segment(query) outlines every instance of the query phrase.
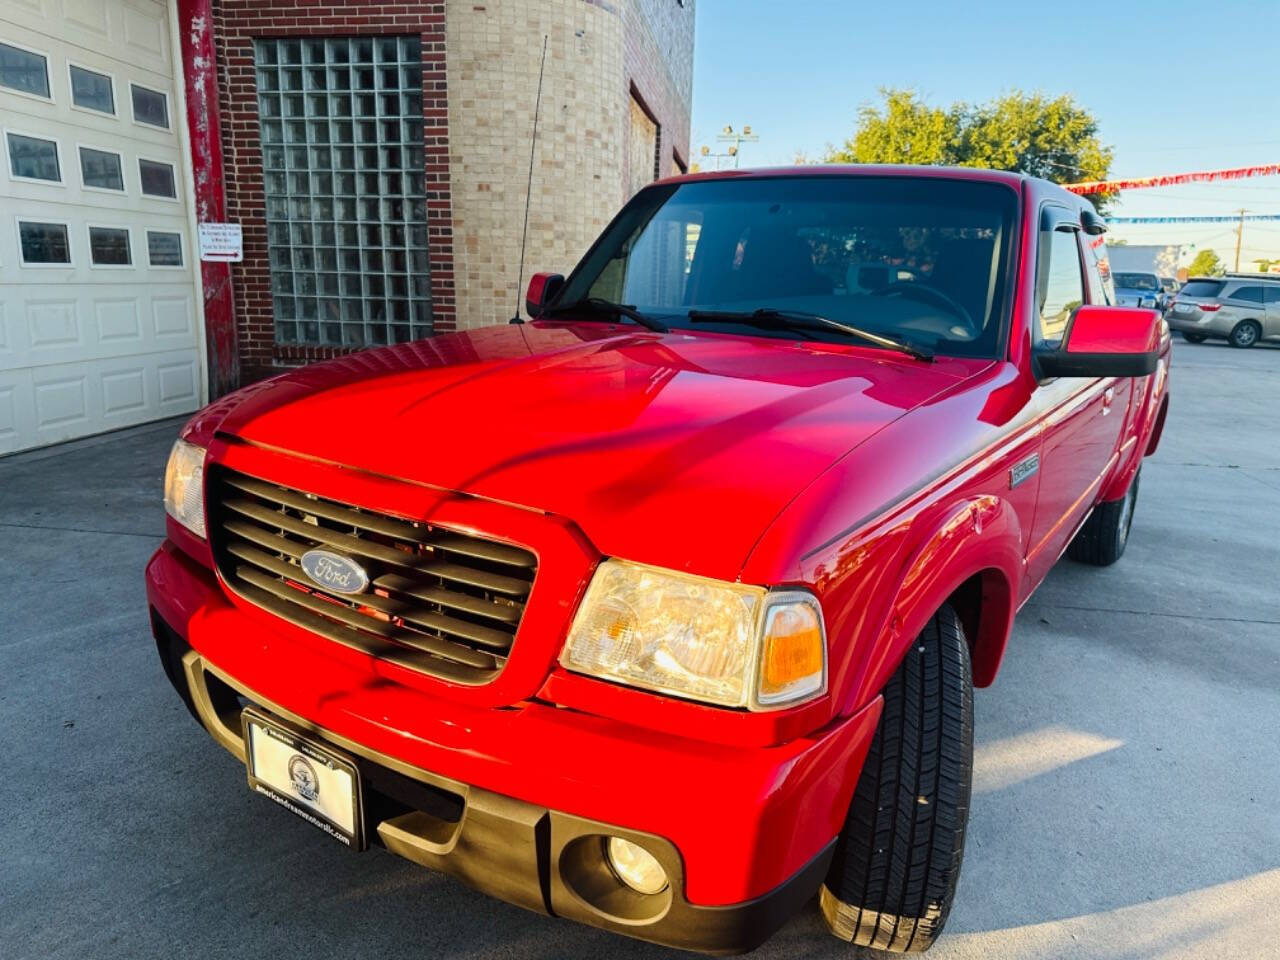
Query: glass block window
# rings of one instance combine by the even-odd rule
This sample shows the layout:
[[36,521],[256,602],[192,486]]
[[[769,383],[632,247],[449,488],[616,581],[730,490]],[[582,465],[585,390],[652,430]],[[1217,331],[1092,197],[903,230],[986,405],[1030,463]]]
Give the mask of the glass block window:
[[432,329],[426,223],[420,38],[416,36],[258,40],[256,57],[271,278],[277,343],[363,346],[403,342],[429,335]]
[[72,100],[76,106],[114,115],[115,111],[114,90],[110,76],[73,65],[69,66]]
[[122,159],[120,154],[81,146],[79,150],[83,185],[90,188],[118,191],[124,191]]

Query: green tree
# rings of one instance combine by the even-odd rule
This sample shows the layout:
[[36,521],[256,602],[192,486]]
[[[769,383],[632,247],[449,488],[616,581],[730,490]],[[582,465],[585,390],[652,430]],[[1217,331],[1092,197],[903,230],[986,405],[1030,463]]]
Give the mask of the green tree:
[[1211,249],[1201,249],[1188,266],[1188,277],[1203,276],[1221,276],[1225,274],[1226,268],[1216,253]]
[[832,163],[891,163],[953,165],[961,163],[960,143],[964,105],[959,103],[949,111],[927,106],[910,90],[881,88],[882,106],[865,105],[858,111],[858,124],[853,136],[840,147],[829,151],[825,159]]
[[[827,152],[826,162],[940,164],[1016,171],[1060,183],[1106,179],[1113,156],[1112,148],[1100,142],[1096,118],[1067,94],[1053,98],[1015,91],[974,107],[959,101],[944,109],[925,104],[912,90],[881,89],[881,104],[861,107],[853,136],[841,147]],[[1115,195],[1096,195],[1089,198],[1101,210]]]

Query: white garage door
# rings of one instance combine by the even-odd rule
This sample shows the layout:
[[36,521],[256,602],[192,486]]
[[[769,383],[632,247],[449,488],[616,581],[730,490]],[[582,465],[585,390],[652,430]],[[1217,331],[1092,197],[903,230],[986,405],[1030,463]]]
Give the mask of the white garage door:
[[0,0],[0,285],[0,454],[193,411],[202,392],[192,243],[189,228],[167,3],[150,0]]

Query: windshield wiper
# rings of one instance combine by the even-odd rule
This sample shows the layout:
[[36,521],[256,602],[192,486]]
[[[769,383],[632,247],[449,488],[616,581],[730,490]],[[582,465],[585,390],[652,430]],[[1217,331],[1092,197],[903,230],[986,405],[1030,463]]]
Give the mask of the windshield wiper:
[[543,312],[542,317],[574,312],[597,313],[611,313],[625,316],[652,331],[664,333],[669,330],[666,324],[639,311],[633,306],[616,303],[602,298],[590,297],[571,303],[557,305]]
[[692,322],[737,322],[764,329],[833,329],[924,361],[931,361],[935,355],[929,349],[898,338],[875,333],[813,313],[802,311],[763,308],[751,311],[690,310],[687,318]]

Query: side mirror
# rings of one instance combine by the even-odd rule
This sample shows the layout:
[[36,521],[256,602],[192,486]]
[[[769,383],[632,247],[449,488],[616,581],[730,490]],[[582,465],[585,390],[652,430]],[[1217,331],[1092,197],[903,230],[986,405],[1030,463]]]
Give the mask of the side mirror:
[[564,283],[565,279],[563,275],[551,273],[537,273],[531,276],[527,289],[526,298],[526,311],[531,318],[536,318],[541,315],[545,307],[558,294]]
[[1034,358],[1040,378],[1069,377],[1136,377],[1152,374],[1157,367],[1161,334],[1161,316],[1156,310],[1098,305],[1085,305],[1075,309],[1060,347],[1036,352]]

